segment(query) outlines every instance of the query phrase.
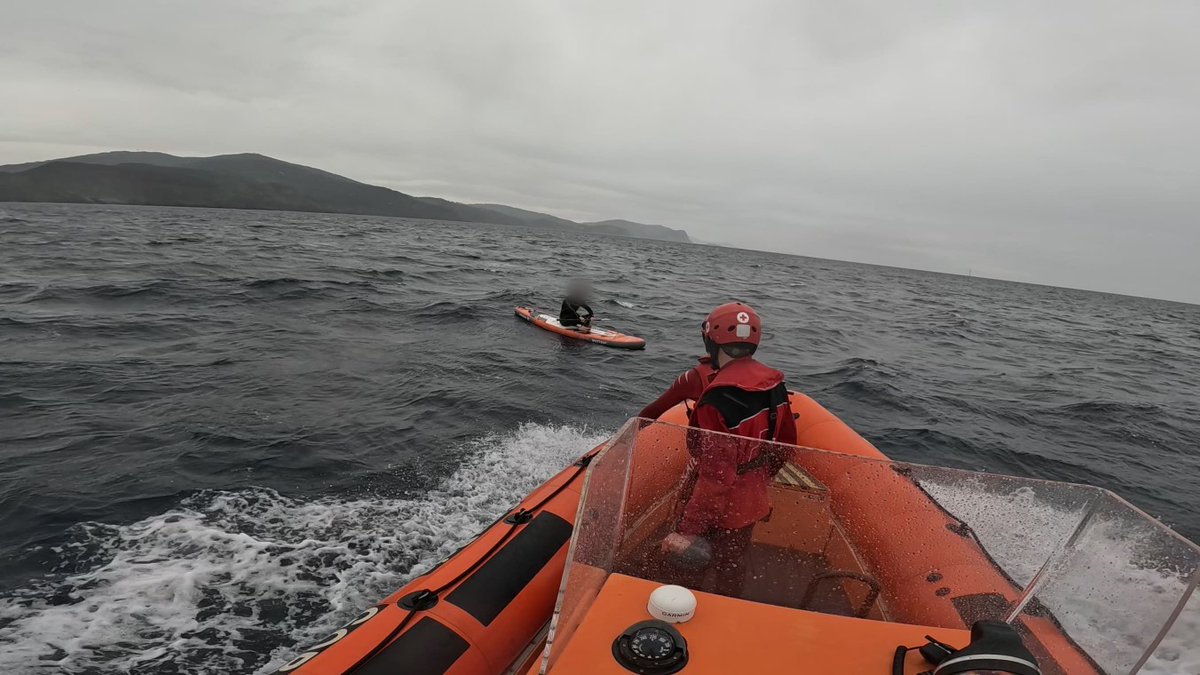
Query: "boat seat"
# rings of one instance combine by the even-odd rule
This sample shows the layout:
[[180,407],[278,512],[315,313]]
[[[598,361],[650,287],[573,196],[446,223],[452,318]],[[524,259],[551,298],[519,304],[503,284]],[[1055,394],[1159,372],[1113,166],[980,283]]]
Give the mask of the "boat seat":
[[775,484],[795,489],[814,492],[827,492],[827,488],[797,464],[793,462],[787,462],[774,477]]

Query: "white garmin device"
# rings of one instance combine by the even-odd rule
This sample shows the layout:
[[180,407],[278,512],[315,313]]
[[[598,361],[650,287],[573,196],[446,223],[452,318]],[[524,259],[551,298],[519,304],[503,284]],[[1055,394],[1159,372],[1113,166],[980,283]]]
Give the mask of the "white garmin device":
[[652,617],[669,623],[683,623],[694,617],[697,601],[695,596],[689,589],[676,585],[663,585],[654,590],[650,595],[647,610]]

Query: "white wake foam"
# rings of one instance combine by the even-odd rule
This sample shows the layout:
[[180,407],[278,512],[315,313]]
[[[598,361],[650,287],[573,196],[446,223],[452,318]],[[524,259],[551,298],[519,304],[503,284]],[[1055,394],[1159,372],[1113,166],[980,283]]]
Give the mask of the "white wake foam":
[[[1101,664],[1132,664],[1157,630],[1154,619],[1161,620],[1186,590],[1187,578],[1167,560],[1156,560],[1155,542],[1147,540],[1148,528],[1131,528],[1112,518],[1096,517],[1072,557],[1053,568],[1057,571],[1043,587],[1038,597],[1049,605],[1067,632]],[[1082,507],[1071,508],[1042,501],[1031,488],[1019,488],[1008,494],[990,493],[975,484],[947,484],[923,481],[921,485],[954,515],[970,525],[995,561],[1020,584],[1028,584],[1053,549],[1070,537],[1083,513]],[[1140,673],[1159,675],[1200,675],[1200,599],[1195,594]]]
[[[263,489],[198,494],[171,511],[128,525],[85,524],[61,555],[94,561],[85,572],[50,578],[0,600],[0,672],[7,674],[187,672],[191,673],[268,672],[291,657],[296,646],[312,643],[457,549],[537,486],[606,436],[584,430],[528,424],[509,434],[476,440],[469,459],[436,489],[416,498],[300,501]],[[274,653],[264,654],[263,645],[274,647]]]

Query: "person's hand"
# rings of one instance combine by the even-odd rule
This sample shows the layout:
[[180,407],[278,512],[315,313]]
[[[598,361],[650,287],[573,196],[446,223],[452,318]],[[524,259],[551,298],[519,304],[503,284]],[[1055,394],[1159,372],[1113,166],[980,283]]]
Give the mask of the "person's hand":
[[686,535],[675,532],[672,532],[663,539],[661,543],[661,550],[666,553],[677,555],[681,554],[691,547],[698,537],[691,535]]

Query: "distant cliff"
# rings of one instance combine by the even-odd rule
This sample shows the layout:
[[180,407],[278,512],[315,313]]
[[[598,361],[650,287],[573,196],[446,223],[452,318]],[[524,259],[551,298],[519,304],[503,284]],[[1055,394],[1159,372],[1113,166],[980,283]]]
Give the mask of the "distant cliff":
[[151,152],[110,152],[38,162],[0,166],[0,201],[91,203],[280,210],[358,214],[515,225],[674,241],[689,242],[686,231],[622,220],[580,223],[541,213],[495,204],[464,204],[431,197],[416,197],[390,189],[361,183],[332,173],[255,154],[239,154],[208,157],[183,157]]

